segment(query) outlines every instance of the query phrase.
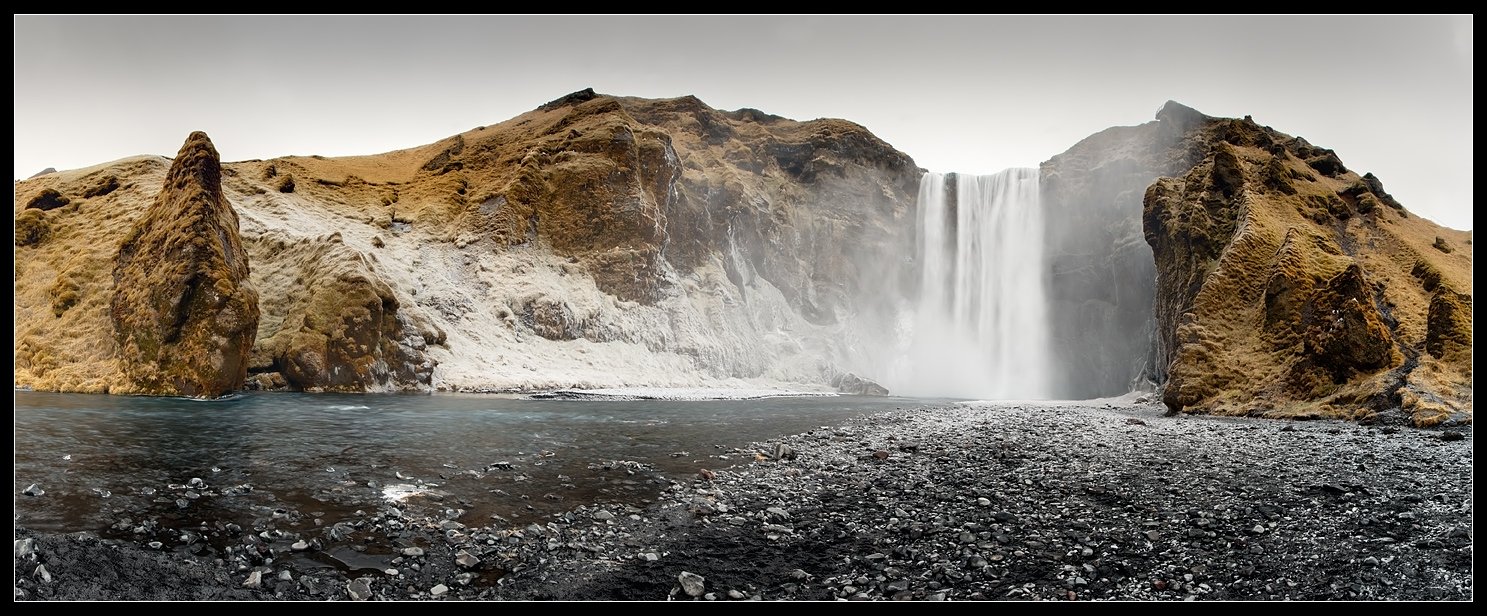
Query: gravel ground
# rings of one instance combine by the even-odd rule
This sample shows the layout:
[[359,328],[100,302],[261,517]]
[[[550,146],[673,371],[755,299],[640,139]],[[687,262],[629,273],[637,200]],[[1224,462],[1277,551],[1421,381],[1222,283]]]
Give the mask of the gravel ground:
[[[234,546],[214,559],[90,537],[16,531],[15,598],[64,600],[669,600],[1473,600],[1472,426],[1420,430],[1397,426],[1164,416],[1158,406],[1001,405],[980,407],[923,408],[883,414],[751,446],[755,461],[679,479],[645,508],[616,503],[588,504],[523,528],[467,525],[454,519],[412,518],[394,506],[310,533],[296,534],[273,527],[194,529]],[[380,564],[362,569],[305,567],[301,556],[323,550],[365,554]]]

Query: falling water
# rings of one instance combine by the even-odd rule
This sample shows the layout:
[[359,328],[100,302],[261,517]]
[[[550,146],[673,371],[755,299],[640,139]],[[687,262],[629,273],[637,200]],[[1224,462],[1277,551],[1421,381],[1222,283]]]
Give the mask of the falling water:
[[1044,279],[1044,219],[1039,203],[1038,169],[1016,168],[985,176],[926,173],[921,180],[918,202],[918,237],[921,287],[905,365],[907,372],[898,392],[999,399],[1040,399],[1050,396],[1050,340]]

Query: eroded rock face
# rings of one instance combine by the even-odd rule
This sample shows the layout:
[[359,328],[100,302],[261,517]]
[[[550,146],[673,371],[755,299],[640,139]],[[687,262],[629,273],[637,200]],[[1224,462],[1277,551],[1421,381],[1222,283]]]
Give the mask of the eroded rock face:
[[281,385],[293,390],[346,392],[428,390],[435,364],[425,353],[429,344],[443,344],[443,332],[407,314],[392,288],[372,270],[362,256],[346,247],[338,234],[307,240],[290,240],[274,234],[254,238],[249,245],[252,254],[263,260],[262,287],[274,291],[275,301],[265,308],[265,323],[256,346],[251,368],[256,382],[266,389]]
[[161,192],[130,231],[118,250],[113,269],[114,287],[109,311],[119,349],[119,362],[125,381],[117,390],[129,393],[218,397],[242,388],[259,317],[258,296],[250,281],[248,257],[239,238],[237,215],[222,193],[219,156],[205,132],[194,132],[186,140],[170,169]]
[[1327,416],[1365,419],[1401,407],[1420,425],[1470,414],[1470,355],[1449,351],[1469,345],[1471,324],[1455,315],[1470,311],[1470,258],[1433,249],[1437,237],[1469,242],[1470,236],[1408,216],[1372,175],[1360,177],[1346,168],[1335,153],[1246,120],[1208,119],[1194,137],[1207,150],[1201,161],[1179,177],[1158,179],[1144,193],[1143,231],[1156,259],[1155,309],[1158,355],[1167,375],[1162,398],[1171,411],[1280,416]]
[[[254,264],[252,280],[261,297],[258,339],[247,364],[259,388],[363,390],[653,384],[687,386],[725,377],[825,385],[831,375],[848,370],[878,379],[864,361],[852,364],[864,339],[892,329],[897,300],[912,289],[912,212],[920,171],[909,158],[859,126],[842,120],[792,121],[753,110],[717,111],[691,96],[657,101],[584,92],[564,97],[523,115],[421,147],[362,157],[294,156],[221,165],[222,189],[242,215],[242,238]],[[40,389],[107,391],[131,360],[113,350],[107,275],[113,251],[166,178],[163,158],[140,157],[89,170],[60,172],[16,183],[17,264],[16,384]],[[46,194],[28,214],[24,205]]]
[[549,103],[515,126],[524,130],[450,140],[423,168],[424,174],[462,173],[471,197],[460,221],[474,231],[510,246],[540,240],[585,266],[601,289],[622,300],[650,303],[668,291],[667,270],[687,272],[719,256],[735,285],[760,276],[779,289],[809,321],[829,324],[851,310],[857,295],[888,284],[899,285],[907,264],[879,257],[894,269],[886,276],[866,276],[858,269],[864,255],[880,255],[906,246],[913,233],[911,213],[920,171],[911,160],[858,125],[839,120],[796,122],[750,110],[727,112],[712,109],[693,96],[658,101],[579,93]]
[[1183,174],[1201,159],[1207,150],[1200,140],[1201,128],[1213,119],[1171,100],[1158,112],[1156,121],[1136,126],[1110,128],[1087,138],[1041,165],[1041,199],[1049,223],[1047,233],[1049,312],[1056,364],[1063,369],[1055,386],[1058,397],[1090,398],[1123,394],[1135,387],[1149,387],[1165,378],[1165,367],[1157,358],[1153,334],[1156,271],[1150,246],[1144,241],[1141,223],[1143,193],[1158,177]]

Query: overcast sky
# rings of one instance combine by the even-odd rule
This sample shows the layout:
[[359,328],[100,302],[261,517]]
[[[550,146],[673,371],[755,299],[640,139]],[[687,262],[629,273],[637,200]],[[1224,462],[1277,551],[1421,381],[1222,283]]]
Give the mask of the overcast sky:
[[367,154],[420,145],[481,125],[497,123],[575,90],[657,98],[693,94],[717,109],[749,107],[796,119],[839,117],[859,122],[930,170],[977,172],[1036,165],[1104,127],[1144,123],[1169,98],[1217,116],[1243,116],[1337,151],[1349,169],[1374,172],[1411,211],[1454,228],[1472,227],[1473,17],[1453,16],[1178,17],[1174,16],[986,17],[668,17],[431,17],[14,17],[15,178],[25,178],[46,167],[77,168],[136,154],[173,155],[190,130],[206,130],[227,161],[301,154]]

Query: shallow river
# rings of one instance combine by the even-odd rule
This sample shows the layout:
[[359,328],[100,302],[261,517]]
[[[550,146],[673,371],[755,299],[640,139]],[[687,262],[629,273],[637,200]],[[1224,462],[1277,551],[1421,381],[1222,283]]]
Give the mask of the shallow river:
[[[245,526],[274,517],[307,529],[351,519],[357,510],[374,511],[392,504],[415,516],[465,510],[457,518],[468,525],[525,524],[591,501],[642,504],[670,483],[668,477],[731,465],[752,457],[734,450],[748,443],[837,423],[846,417],[925,404],[925,400],[843,396],[694,401],[624,400],[535,400],[495,395],[360,395],[248,393],[222,401],[15,391],[14,523],[46,532],[86,531],[123,537],[145,519],[172,528],[233,522]],[[39,496],[22,495],[32,483],[45,492]]]

